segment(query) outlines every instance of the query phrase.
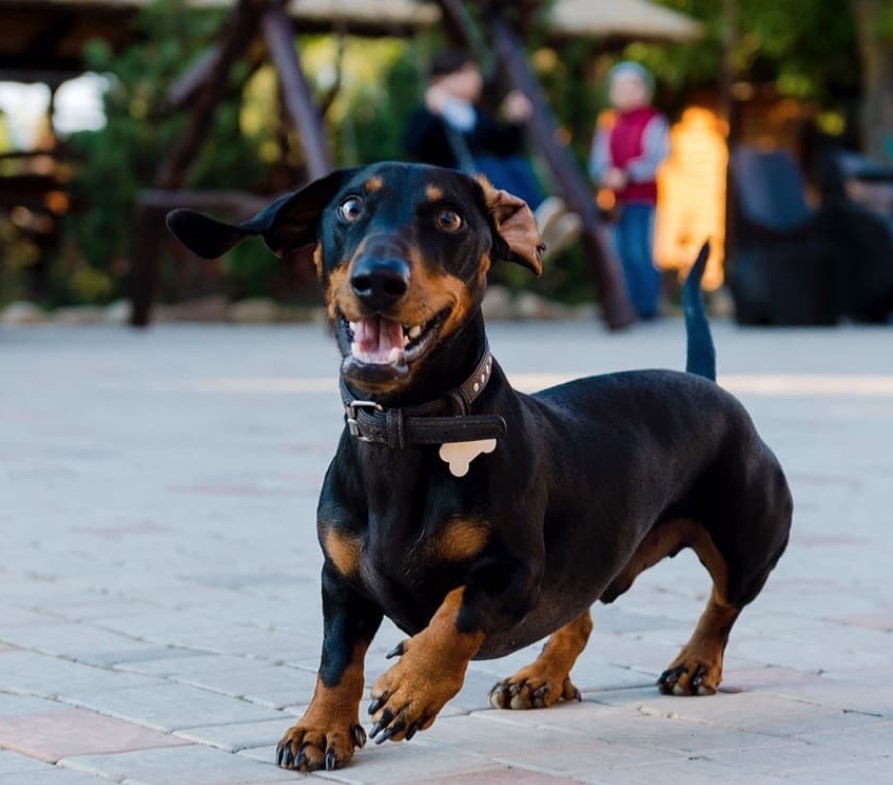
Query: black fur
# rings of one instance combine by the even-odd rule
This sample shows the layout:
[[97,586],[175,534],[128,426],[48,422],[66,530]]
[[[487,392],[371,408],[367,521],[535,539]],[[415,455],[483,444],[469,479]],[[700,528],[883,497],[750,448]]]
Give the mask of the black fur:
[[[321,679],[328,686],[337,686],[355,647],[370,641],[384,613],[411,636],[424,629],[450,589],[466,586],[457,631],[485,633],[477,658],[499,657],[543,638],[585,612],[597,600],[612,601],[625,587],[610,586],[650,530],[673,519],[690,518],[704,528],[729,569],[725,600],[739,608],[754,599],[786,545],[793,504],[781,469],[740,403],[716,384],[713,346],[700,295],[700,278],[708,254],[705,246],[685,287],[684,300],[689,342],[688,373],[660,370],[624,372],[581,379],[528,396],[513,389],[498,364],[471,412],[501,414],[508,427],[493,453],[475,458],[466,477],[453,477],[434,445],[412,445],[400,450],[356,440],[345,429],[324,481],[317,511],[321,543],[333,534],[360,545],[357,571],[343,573],[328,553],[323,572],[324,638]],[[481,357],[485,343],[480,266],[484,257],[518,258],[488,200],[488,188],[463,175],[431,167],[381,163],[371,168],[338,173],[276,202],[252,220],[233,228],[184,210],[171,215],[170,230],[201,255],[215,255],[248,234],[261,234],[280,253],[317,239],[322,246],[321,287],[327,293],[334,275],[361,254],[417,259],[427,273],[460,280],[469,297],[462,323],[405,373],[392,372],[391,384],[380,387],[381,369],[364,368],[350,358],[350,331],[337,302],[331,302],[345,375],[356,398],[372,398],[392,408],[436,400],[465,381]],[[457,519],[477,522],[486,529],[486,544],[467,558],[445,560],[438,548],[439,536]],[[351,193],[365,199],[363,218],[349,225],[339,218],[337,206]],[[448,235],[435,226],[436,212],[446,207],[460,212],[463,231]],[[384,186],[367,194],[363,185],[375,176]],[[425,187],[435,185],[442,197],[432,201]]]

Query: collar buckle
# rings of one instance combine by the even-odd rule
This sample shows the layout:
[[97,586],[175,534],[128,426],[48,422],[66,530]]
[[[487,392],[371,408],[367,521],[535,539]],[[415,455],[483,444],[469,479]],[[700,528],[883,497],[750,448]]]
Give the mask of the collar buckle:
[[354,400],[345,404],[345,410],[346,422],[350,435],[362,441],[369,442],[374,441],[367,437],[360,432],[357,416],[360,409],[371,409],[379,411],[383,411],[383,407],[378,403],[373,401],[359,400]]

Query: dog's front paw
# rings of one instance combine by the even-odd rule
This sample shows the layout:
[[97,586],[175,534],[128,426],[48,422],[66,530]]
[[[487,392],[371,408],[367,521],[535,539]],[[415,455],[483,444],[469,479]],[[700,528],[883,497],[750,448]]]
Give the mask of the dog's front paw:
[[660,676],[657,683],[660,690],[663,694],[680,696],[703,696],[715,694],[720,684],[722,672],[722,665],[721,660],[712,660],[703,657],[687,656],[684,651]]
[[561,700],[581,700],[580,693],[566,674],[555,674],[537,669],[535,664],[523,669],[512,677],[496,684],[489,693],[490,705],[498,709],[512,709],[516,710],[546,708]]
[[448,700],[458,693],[464,680],[465,662],[459,667],[452,666],[447,653],[429,651],[426,656],[425,648],[416,637],[398,645],[391,655],[401,654],[401,660],[376,681],[371,693],[372,701],[368,709],[375,723],[369,735],[379,744],[389,739],[397,741],[410,739],[420,730],[425,730],[433,724],[436,717]]
[[322,769],[331,770],[343,767],[353,755],[354,749],[362,747],[366,740],[366,733],[359,723],[331,721],[327,723],[308,721],[306,716],[288,730],[277,745],[276,762],[281,767],[306,772]]

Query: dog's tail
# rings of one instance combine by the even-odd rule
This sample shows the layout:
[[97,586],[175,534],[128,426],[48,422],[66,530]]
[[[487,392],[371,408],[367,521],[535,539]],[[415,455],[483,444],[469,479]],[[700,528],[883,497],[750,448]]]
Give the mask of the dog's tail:
[[701,290],[701,282],[710,252],[710,244],[708,240],[703,244],[696,260],[690,270],[683,287],[682,299],[687,335],[687,352],[686,371],[716,381],[716,355]]

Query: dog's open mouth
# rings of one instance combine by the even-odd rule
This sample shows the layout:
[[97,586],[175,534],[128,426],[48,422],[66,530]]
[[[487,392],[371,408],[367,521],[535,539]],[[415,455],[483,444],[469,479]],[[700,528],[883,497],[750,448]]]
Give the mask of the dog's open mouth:
[[381,366],[395,368],[406,366],[424,355],[434,343],[440,328],[448,315],[448,310],[444,310],[425,323],[411,325],[378,315],[350,322],[342,315],[341,325],[346,334],[350,357],[355,361],[367,366]]

